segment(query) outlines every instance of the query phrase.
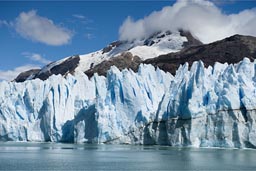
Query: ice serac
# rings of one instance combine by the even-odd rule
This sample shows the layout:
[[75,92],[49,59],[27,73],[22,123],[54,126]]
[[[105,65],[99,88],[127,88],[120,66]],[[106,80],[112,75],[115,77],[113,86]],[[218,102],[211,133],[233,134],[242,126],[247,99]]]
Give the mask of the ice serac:
[[245,58],[237,64],[225,64],[217,63],[212,67],[205,68],[203,62],[199,61],[193,63],[191,67],[187,64],[181,65],[174,76],[150,65],[141,64],[137,73],[127,69],[121,71],[114,66],[108,71],[106,77],[95,74],[90,80],[83,72],[77,72],[73,75],[67,75],[65,79],[60,75],[54,75],[44,81],[38,79],[22,82],[24,83],[6,82],[0,82],[0,140],[21,141],[42,141],[88,143],[117,143],[140,144],[156,144],[178,146],[217,147],[256,148],[256,104],[255,100],[256,94],[256,61],[252,62]]
[[151,119],[153,119],[159,103],[168,86],[172,76],[150,65],[140,65],[138,74],[130,70],[119,71],[116,67],[112,67],[107,74],[107,78],[96,74],[90,79],[82,72],[77,72],[75,76],[69,75],[65,78],[60,75],[54,75],[44,81],[38,79],[22,82],[24,83],[6,82],[0,83],[0,140],[27,141],[42,141],[65,142],[81,142],[96,143],[111,142],[115,139],[123,143],[133,143],[134,140],[128,136],[130,131],[138,125],[142,125]]
[[[204,68],[202,61],[194,62],[189,72],[187,63],[180,67],[167,92],[163,101],[161,108],[167,109],[167,115],[163,115],[162,122],[165,122],[165,126],[154,133],[166,132],[167,139],[166,144],[182,146],[186,145],[190,145],[198,147],[237,147],[235,148],[251,147],[255,148],[255,118],[256,120],[254,98],[255,100],[255,83],[254,79],[255,71],[255,62],[251,63],[249,59],[244,58],[244,60],[235,65],[230,65],[217,63],[212,67]],[[151,137],[161,138],[152,134]]]

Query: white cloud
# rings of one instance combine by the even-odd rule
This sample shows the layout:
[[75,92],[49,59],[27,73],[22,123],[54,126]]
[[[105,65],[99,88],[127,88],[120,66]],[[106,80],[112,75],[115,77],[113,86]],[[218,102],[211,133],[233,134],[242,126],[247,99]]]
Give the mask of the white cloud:
[[73,14],[72,16],[79,19],[85,19],[86,17],[84,15],[78,14]]
[[171,31],[179,29],[189,30],[195,37],[199,38],[202,42],[207,43],[222,39],[229,36],[236,34],[249,35],[256,36],[256,8],[245,10],[237,14],[232,14],[228,15],[224,13],[215,5],[212,2],[203,0],[192,0],[188,1],[182,0],[178,0],[174,5],[165,7],[160,11],[154,11],[148,16],[142,19],[135,21],[130,17],[127,18],[122,25],[119,30],[119,38],[122,40],[132,40],[136,38],[143,38],[148,36],[152,34],[157,31],[171,30]]
[[38,53],[24,52],[23,51],[22,55],[30,59],[30,60],[38,62],[42,64],[48,64],[52,61],[46,59],[39,54]]
[[9,26],[9,23],[5,20],[0,20],[0,27],[3,26]]
[[16,68],[15,68],[12,70],[0,70],[0,80],[12,81],[13,80],[22,72],[27,71],[31,69],[39,69],[40,67],[36,65],[35,65],[27,64],[29,65],[20,66]]
[[72,17],[73,17],[77,20],[72,19],[72,20],[69,21],[74,23],[77,22],[84,24],[85,25],[86,25],[93,22],[94,21],[85,16],[81,14],[73,14]]
[[45,17],[40,17],[42,16],[37,15],[37,11],[33,10],[32,10],[28,12],[23,12],[18,16],[14,22],[11,22],[11,25],[15,28],[16,32],[20,34],[21,36],[30,40],[43,43],[49,45],[57,46],[61,45],[66,44],[71,40],[72,36],[72,32],[66,28],[63,27],[55,24],[54,23],[53,21]]
[[91,33],[87,33],[84,35],[86,39],[90,40],[96,37]]

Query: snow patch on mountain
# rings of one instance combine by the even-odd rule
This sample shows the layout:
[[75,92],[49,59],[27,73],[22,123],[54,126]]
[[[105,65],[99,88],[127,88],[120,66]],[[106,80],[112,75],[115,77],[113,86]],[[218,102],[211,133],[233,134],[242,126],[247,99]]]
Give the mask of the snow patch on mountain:
[[137,56],[136,59],[139,57],[141,62],[147,59],[158,57],[160,55],[161,55],[179,51],[185,47],[189,45],[195,45],[201,42],[193,38],[193,37],[189,32],[181,31],[172,32],[168,31],[164,31],[160,32],[157,32],[147,38],[139,39],[135,39],[131,41],[119,41],[113,42],[106,47],[98,51],[83,55],[74,55],[49,64],[44,67],[38,71],[26,71],[20,74],[15,80],[17,82],[22,82],[25,80],[30,80],[38,78],[42,80],[46,80],[50,76],[54,74],[56,75],[60,74],[65,77],[68,73],[73,74],[77,72],[86,72],[93,69],[96,66],[104,61],[107,61],[116,57],[123,56],[123,54],[130,53],[134,56]]
[[[139,56],[142,60],[144,60],[160,56],[161,55],[179,51],[180,50],[183,48],[183,44],[187,41],[187,38],[185,37],[181,37],[179,32],[173,33],[172,33],[164,32],[159,34],[157,35],[159,36],[155,36],[146,40],[143,40],[144,44],[142,46],[142,43],[137,43],[140,44],[129,50],[133,55],[135,55]],[[149,43],[146,46],[145,44],[144,46],[145,42]]]
[[80,62],[77,68],[76,67],[76,71],[82,71],[84,72],[89,69],[105,60],[121,55],[121,53],[126,52],[130,52],[134,55],[138,56],[143,60],[156,57],[160,55],[178,51],[182,49],[183,47],[184,42],[188,41],[186,37],[180,35],[180,32],[173,32],[173,33],[166,31],[168,32],[159,32],[155,34],[148,38],[146,38],[139,40],[136,39],[132,41],[121,41],[116,44],[118,45],[109,45],[110,50],[106,52],[102,49],[98,51],[84,55],[80,55]]

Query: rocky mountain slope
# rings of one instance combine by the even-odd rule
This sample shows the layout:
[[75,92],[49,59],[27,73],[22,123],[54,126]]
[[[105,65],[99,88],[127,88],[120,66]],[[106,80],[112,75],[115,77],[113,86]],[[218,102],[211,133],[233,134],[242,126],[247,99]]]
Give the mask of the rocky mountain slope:
[[[206,67],[213,66],[215,62],[226,63],[230,64],[239,62],[245,57],[249,58],[252,62],[256,56],[256,37],[237,35],[235,35],[230,37],[223,40],[208,44],[201,44],[198,42],[186,46],[181,50],[177,52],[170,53],[158,56],[159,57],[147,59],[141,62],[146,64],[150,64],[174,75],[179,66],[185,64],[187,61],[190,67],[194,61],[203,61]],[[119,67],[119,58],[114,58],[110,61],[106,61],[97,65],[85,72],[88,76],[92,76],[94,72],[102,75],[106,75],[107,70],[113,65],[117,66],[119,69],[124,69],[123,67]],[[133,71],[137,72],[136,68],[138,67],[139,63],[137,63],[131,66],[131,65],[127,63],[127,68],[133,69]],[[107,62],[109,67],[105,68]],[[193,38],[191,42],[197,40]]]
[[[114,65],[121,70],[125,68],[129,68],[136,72],[140,63],[150,64],[163,70],[171,73],[174,75],[180,65],[188,62],[190,67],[194,61],[202,60],[205,64],[205,66],[213,66],[215,62],[227,63],[230,64],[239,62],[245,57],[254,60],[256,53],[256,38],[251,36],[235,35],[225,39],[209,44],[203,44],[192,36],[189,32],[181,31],[172,35],[172,32],[159,32],[146,39],[133,42],[122,42],[120,41],[114,42],[101,50],[87,55],[75,55],[56,62],[54,62],[46,66],[41,70],[31,70],[20,74],[15,80],[17,82],[22,82],[26,80],[38,78],[42,80],[45,80],[53,74],[57,75],[60,74],[64,76],[69,73],[73,74],[77,71],[82,71],[90,77],[95,73],[106,76],[107,71]],[[137,59],[134,61],[131,59]]]
[[[130,68],[137,72],[138,65],[143,61],[147,59],[153,58],[163,54],[167,54],[171,52],[177,52],[184,48],[202,44],[201,42],[196,39],[188,32],[183,31],[175,32],[165,31],[167,32],[158,32],[154,34],[147,38],[140,40],[133,40],[132,42],[124,41],[117,41],[110,44],[104,48],[98,51],[89,54],[83,55],[76,55],[69,57],[63,59],[52,63],[46,66],[40,70],[34,70],[26,71],[18,76],[15,80],[17,82],[22,82],[27,79],[29,80],[38,78],[42,80],[46,80],[50,76],[54,74],[60,74],[64,76],[69,73],[73,74],[76,72],[84,72],[91,76],[96,72],[100,74],[106,74],[107,70],[113,65],[117,66],[119,69]],[[136,63],[130,60],[134,58],[127,58],[122,61],[122,66],[119,67],[120,59],[124,56],[132,56],[136,56]],[[137,57],[140,57],[139,62]]]
[[213,66],[215,62],[225,63],[226,62],[229,64],[236,63],[240,61],[245,57],[249,58],[252,62],[256,57],[256,38],[251,36],[234,35],[230,37],[210,44],[194,46],[183,49],[176,53],[171,53],[159,56],[153,59],[149,59],[144,61],[144,63],[151,64],[171,73],[174,75],[180,64],[184,64],[186,61],[191,66],[194,61],[200,60],[204,62],[205,66]]
[[33,70],[23,73],[16,78],[16,82],[0,82],[0,141],[21,141],[93,143],[155,144],[177,146],[212,147],[243,148],[256,148],[256,59],[256,37],[236,35],[210,44],[202,44],[187,32],[182,32],[171,33],[167,31],[157,33],[148,38],[141,40],[135,40],[131,42],[119,41],[113,43],[99,51],[84,55],[77,55],[54,62],[39,70]]

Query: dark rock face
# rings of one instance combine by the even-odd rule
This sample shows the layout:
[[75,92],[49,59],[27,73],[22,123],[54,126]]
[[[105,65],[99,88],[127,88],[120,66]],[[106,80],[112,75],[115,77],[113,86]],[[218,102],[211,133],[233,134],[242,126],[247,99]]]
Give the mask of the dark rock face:
[[149,46],[151,46],[157,42],[154,41],[155,37],[157,38],[161,38],[165,37],[165,34],[160,35],[161,32],[157,32],[153,34],[148,38],[144,41],[144,45]]
[[104,48],[103,48],[102,52],[103,50],[102,54],[109,52],[112,50],[112,46],[108,45],[110,46],[108,46]]
[[60,74],[64,76],[65,75],[68,73],[72,74],[78,65],[80,60],[80,59],[79,55],[76,55],[69,58],[63,62],[57,65],[56,65],[46,72],[40,72],[37,74],[36,74],[35,78],[40,78],[38,79],[44,80],[48,79],[51,75],[55,74],[56,75]]
[[195,61],[202,60],[206,67],[210,65],[213,66],[215,62],[226,63],[224,62],[231,63],[236,63],[240,61],[245,57],[247,57],[253,61],[256,57],[256,38],[251,36],[234,35],[228,38],[212,43],[204,45],[192,46],[184,49],[179,52],[162,55],[158,57],[144,61],[143,63],[151,64],[165,71],[175,74],[176,71],[180,64],[187,62],[191,65]]
[[92,77],[94,73],[98,73],[100,75],[106,76],[107,72],[110,68],[110,67],[114,65],[115,66],[120,70],[127,68],[131,69],[136,72],[138,71],[138,66],[139,68],[140,63],[142,63],[141,59],[137,56],[133,56],[130,52],[126,52],[124,53],[123,53],[119,56],[112,58],[108,60],[106,60],[92,68],[86,71],[85,73],[88,77]]
[[26,71],[19,74],[14,80],[16,82],[23,82],[29,78],[31,76],[32,78],[34,74],[35,75],[41,70],[39,69],[32,69],[27,71]]
[[[28,78],[33,79],[40,78],[38,79],[44,80],[48,79],[51,75],[55,74],[56,75],[60,74],[63,76],[64,76],[69,73],[72,74],[75,70],[79,63],[80,59],[79,55],[74,55],[63,62],[59,64],[54,66],[48,70],[44,71],[43,70],[45,69],[33,69],[28,71],[22,72],[22,73],[18,75],[18,77],[14,79],[14,81],[19,82],[23,82],[27,80]],[[51,63],[45,66],[45,68],[47,68],[51,66],[49,65],[54,65],[54,63]]]
[[183,47],[186,48],[193,46],[196,46],[203,45],[203,43],[194,37],[192,35],[189,31],[180,30],[179,33],[180,31],[180,35],[186,37],[188,41],[186,42],[184,42]]
[[[180,34],[189,40],[183,44],[184,48],[180,51],[175,53],[171,53],[154,58],[143,61],[137,56],[133,56],[130,52],[125,52],[120,55],[104,61],[97,65],[91,64],[91,68],[84,73],[91,77],[92,77],[94,73],[98,73],[100,75],[106,75],[107,71],[110,67],[114,65],[121,70],[127,68],[129,68],[136,72],[140,63],[151,64],[167,72],[174,74],[180,65],[188,62],[190,66],[194,61],[202,60],[206,67],[210,65],[213,66],[215,62],[226,63],[236,63],[240,61],[245,57],[247,57],[253,61],[256,57],[256,37],[248,36],[235,35],[225,39],[208,44],[203,44],[192,36],[191,33],[184,31],[180,30]],[[33,79],[38,78],[42,80],[48,79],[51,75],[56,74],[60,74],[64,76],[69,73],[72,74],[78,65],[81,58],[77,55],[74,55],[61,63],[50,68],[53,63],[46,66],[49,69],[43,72],[44,69],[40,70],[32,70],[21,73],[14,81],[19,82],[23,82],[28,78]],[[157,36],[160,37],[168,35],[173,33],[166,31],[168,32],[162,33],[158,32],[153,35],[144,41],[144,45],[150,46],[155,43],[153,38]],[[126,42],[122,41],[117,41],[112,43],[107,47],[103,49],[103,53],[106,53],[112,50],[112,48],[120,46]]]
[[122,41],[116,41],[114,42],[113,42],[107,46],[108,47],[103,48],[102,53],[103,54],[111,51],[114,47],[118,47],[124,43],[126,42]]

